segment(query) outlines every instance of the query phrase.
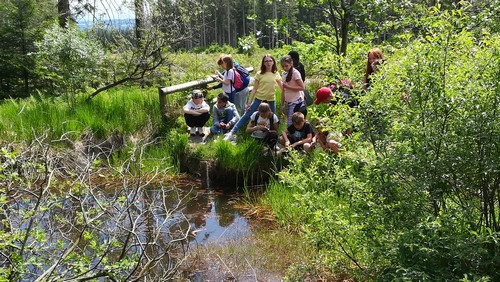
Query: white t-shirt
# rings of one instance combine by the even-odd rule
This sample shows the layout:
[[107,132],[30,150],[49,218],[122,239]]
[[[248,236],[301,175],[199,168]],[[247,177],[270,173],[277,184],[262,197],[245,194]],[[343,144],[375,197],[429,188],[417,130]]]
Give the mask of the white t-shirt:
[[[269,129],[271,129],[270,126],[270,119],[268,118],[264,118],[259,115],[256,125],[263,125]],[[252,132],[252,136],[256,138],[264,138],[267,134],[267,132],[264,132],[260,130],[257,130]],[[259,112],[257,111],[250,116],[250,122],[254,122],[257,114],[259,114]],[[279,121],[278,117],[274,114],[273,115],[273,124],[277,124],[280,122]]]
[[233,83],[234,85],[234,70],[232,69],[228,70],[226,70],[223,74],[223,79],[226,80],[230,80],[231,82],[227,85],[223,83],[222,86],[222,90],[226,93],[232,93],[235,89]]
[[184,107],[184,111],[193,110],[207,109],[207,113],[210,109],[210,108],[208,104],[204,101],[198,105],[194,103],[192,99],[190,99]]

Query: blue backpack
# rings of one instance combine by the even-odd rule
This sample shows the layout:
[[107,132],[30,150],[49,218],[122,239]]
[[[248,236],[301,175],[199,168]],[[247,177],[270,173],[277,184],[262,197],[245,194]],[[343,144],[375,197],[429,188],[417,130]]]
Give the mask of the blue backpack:
[[235,86],[236,91],[240,91],[244,89],[249,86],[250,80],[250,74],[248,70],[236,62],[234,64],[234,68],[239,75],[240,75],[242,82],[243,82],[241,87],[237,87]]

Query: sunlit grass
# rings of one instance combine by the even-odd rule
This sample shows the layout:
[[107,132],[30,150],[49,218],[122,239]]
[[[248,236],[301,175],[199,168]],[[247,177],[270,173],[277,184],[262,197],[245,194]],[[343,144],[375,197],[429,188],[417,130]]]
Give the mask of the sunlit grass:
[[262,167],[266,159],[263,155],[264,148],[263,145],[248,137],[238,138],[237,146],[229,142],[221,140],[221,137],[214,142],[209,142],[203,146],[197,146],[195,154],[196,154],[203,159],[215,159],[219,162],[221,166],[242,171],[249,171],[259,167]]
[[298,202],[296,198],[299,192],[292,187],[288,187],[277,181],[272,181],[268,186],[264,197],[261,198],[262,204],[270,206],[277,219],[279,223],[285,226],[296,227],[300,226],[303,223],[305,212]]
[[77,96],[73,107],[65,99],[58,97],[45,97],[37,98],[33,96],[26,99],[12,99],[4,101],[0,106],[0,133],[5,141],[24,140],[28,142],[46,131],[51,139],[58,139],[63,136],[68,137],[68,135],[77,136],[88,130],[97,136],[104,137],[113,132],[118,132],[122,134],[131,134],[149,123],[157,126],[161,125],[161,117],[159,111],[159,103],[156,89],[144,90],[137,88],[120,88],[101,93],[90,101],[83,95]]
[[216,243],[203,246],[195,249],[191,258],[185,264],[193,263],[197,265],[185,266],[191,270],[195,268],[207,270],[203,273],[204,279],[216,281],[222,281],[229,273],[235,280],[248,280],[249,276],[258,281],[279,281],[288,274],[289,268],[295,264],[310,263],[314,260],[315,253],[298,234],[281,230],[270,229],[265,226],[254,228],[254,234],[250,237],[241,238],[221,244]]

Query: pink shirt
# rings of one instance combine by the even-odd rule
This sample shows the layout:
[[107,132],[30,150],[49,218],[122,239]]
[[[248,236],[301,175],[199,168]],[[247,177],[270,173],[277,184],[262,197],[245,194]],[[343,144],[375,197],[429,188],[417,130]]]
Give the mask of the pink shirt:
[[[290,89],[284,89],[285,94],[284,92],[285,101],[288,103],[294,102],[301,98],[303,99],[303,91],[294,90]],[[293,71],[292,78],[288,83],[290,85],[294,87],[299,85],[297,81],[299,80],[302,81],[301,75],[299,71],[293,67]],[[287,72],[282,73],[282,82],[284,83],[286,82]]]

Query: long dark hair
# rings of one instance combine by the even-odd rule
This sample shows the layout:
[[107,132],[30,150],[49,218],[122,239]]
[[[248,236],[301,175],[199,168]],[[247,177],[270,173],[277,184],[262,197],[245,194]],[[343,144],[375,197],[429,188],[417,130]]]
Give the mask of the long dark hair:
[[286,79],[285,80],[286,82],[290,82],[292,78],[294,68],[293,64],[293,60],[291,56],[290,55],[286,55],[282,57],[280,61],[282,63],[280,64],[286,63],[291,65],[291,68],[288,70]]

